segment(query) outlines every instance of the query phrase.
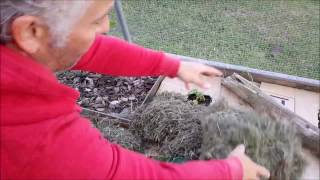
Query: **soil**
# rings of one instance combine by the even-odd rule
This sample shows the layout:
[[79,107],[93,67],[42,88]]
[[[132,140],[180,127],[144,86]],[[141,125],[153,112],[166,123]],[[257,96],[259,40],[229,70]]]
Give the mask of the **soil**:
[[115,77],[92,73],[77,71],[69,71],[67,72],[62,72],[57,74],[58,79],[63,83],[76,89],[80,92],[80,97],[77,103],[82,107],[105,113],[124,113],[122,114],[133,112],[143,101],[148,92],[151,88],[156,80],[156,78],[150,77],[134,78],[136,77]]

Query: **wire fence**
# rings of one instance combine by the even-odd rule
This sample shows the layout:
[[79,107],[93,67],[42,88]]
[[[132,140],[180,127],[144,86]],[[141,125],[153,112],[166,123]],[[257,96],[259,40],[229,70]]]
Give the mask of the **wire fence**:
[[[216,0],[122,0],[122,5],[125,16],[133,42],[140,44],[146,47],[164,51],[171,53],[194,57],[212,60],[266,70],[315,79],[320,79],[320,46],[319,19],[320,1],[314,0],[301,0],[297,1],[287,0],[267,0],[269,1],[255,0],[221,1]],[[113,27],[111,31],[112,35],[122,36],[119,25],[116,21],[115,16],[113,16]]]

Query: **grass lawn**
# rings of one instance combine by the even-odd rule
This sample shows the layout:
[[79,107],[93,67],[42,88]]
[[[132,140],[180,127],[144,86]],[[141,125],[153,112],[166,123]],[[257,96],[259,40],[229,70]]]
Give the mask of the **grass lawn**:
[[[214,0],[122,0],[123,9],[127,19],[134,42],[155,49],[177,54],[213,60],[261,69],[317,79],[320,79],[320,60],[319,54],[320,48],[319,19],[320,1],[316,0],[300,0],[296,1],[280,0],[275,1],[271,0],[265,1],[255,0],[222,1]],[[115,28],[112,34],[119,34]]]

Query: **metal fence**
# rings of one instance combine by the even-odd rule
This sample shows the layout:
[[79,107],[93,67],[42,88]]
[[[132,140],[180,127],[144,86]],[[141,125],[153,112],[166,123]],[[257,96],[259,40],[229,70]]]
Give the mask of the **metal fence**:
[[[206,59],[265,70],[284,73],[288,74],[316,79],[320,79],[320,50],[319,15],[320,5],[319,1],[309,0],[301,0],[297,1],[287,0],[270,0],[266,1],[256,0],[220,1],[212,0],[122,0],[122,8],[124,13],[124,17],[128,25],[128,29],[122,29],[126,32],[130,32],[132,41],[146,47],[182,55]],[[112,18],[115,23],[111,31],[112,35],[122,36],[121,28],[121,22],[116,20],[115,14]]]

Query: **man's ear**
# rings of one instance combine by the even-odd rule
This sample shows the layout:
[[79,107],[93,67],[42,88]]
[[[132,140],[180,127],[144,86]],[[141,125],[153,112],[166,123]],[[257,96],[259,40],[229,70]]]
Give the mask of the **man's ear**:
[[46,36],[48,29],[41,21],[38,17],[32,16],[20,16],[13,21],[11,27],[12,36],[14,41],[18,47],[24,51],[29,54],[33,54],[37,52],[43,43],[46,38]]

